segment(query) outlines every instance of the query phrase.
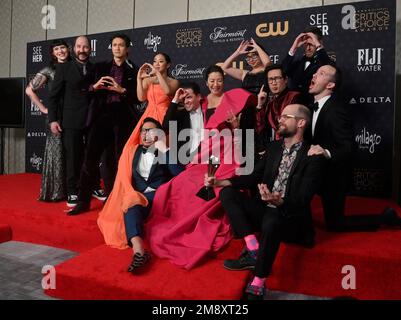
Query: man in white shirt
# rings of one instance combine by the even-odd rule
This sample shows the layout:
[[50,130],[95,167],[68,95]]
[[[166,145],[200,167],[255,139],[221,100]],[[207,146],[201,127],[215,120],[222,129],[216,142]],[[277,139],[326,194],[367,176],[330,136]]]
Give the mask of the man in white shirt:
[[202,98],[198,84],[192,82],[184,84],[177,90],[170,106],[165,116],[163,123],[164,129],[170,133],[170,153],[176,155],[180,163],[185,165],[191,161],[194,154],[196,154],[203,135],[204,123],[203,113],[201,107],[201,100]]

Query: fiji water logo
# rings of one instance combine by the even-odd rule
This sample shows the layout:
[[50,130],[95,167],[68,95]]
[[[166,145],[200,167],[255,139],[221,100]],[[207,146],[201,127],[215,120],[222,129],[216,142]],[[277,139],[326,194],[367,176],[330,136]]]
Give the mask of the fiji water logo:
[[370,132],[364,127],[358,135],[356,136],[355,140],[358,145],[360,150],[367,150],[372,154],[376,153],[375,152],[376,146],[377,146],[381,143],[382,139],[382,137],[378,134]]

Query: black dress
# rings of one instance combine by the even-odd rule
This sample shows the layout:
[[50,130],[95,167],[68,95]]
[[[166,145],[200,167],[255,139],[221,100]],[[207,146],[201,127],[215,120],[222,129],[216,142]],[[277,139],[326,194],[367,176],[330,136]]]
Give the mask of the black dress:
[[267,93],[269,88],[266,79],[266,75],[264,71],[260,71],[262,72],[255,73],[247,72],[242,82],[242,88],[252,93],[257,96],[259,93],[260,89],[264,84],[264,91],[265,89]]
[[[49,128],[47,116],[46,118],[47,134],[43,163],[40,192],[38,201],[60,201],[66,199],[66,189],[64,167],[62,142],[61,135],[53,134]],[[37,73],[30,83],[31,87],[35,91],[47,84],[50,90],[55,73],[55,68],[47,67]]]

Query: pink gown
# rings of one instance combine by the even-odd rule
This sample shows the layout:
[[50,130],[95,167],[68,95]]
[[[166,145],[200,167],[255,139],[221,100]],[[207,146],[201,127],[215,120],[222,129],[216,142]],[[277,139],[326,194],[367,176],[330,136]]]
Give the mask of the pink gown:
[[[232,237],[230,225],[219,200],[219,189],[215,187],[216,198],[206,201],[195,195],[204,185],[204,176],[207,171],[208,164],[191,164],[187,166],[186,170],[165,184],[159,187],[156,193],[149,219],[145,227],[146,237],[149,241],[152,251],[159,257],[168,259],[175,264],[186,269],[191,269],[203,260],[209,253],[217,251],[229,242]],[[205,129],[212,129],[216,128],[220,130],[229,126],[226,124],[227,112],[231,110],[235,114],[240,113],[243,108],[256,103],[254,95],[242,89],[233,89],[225,93],[220,104],[205,125]],[[220,179],[232,177],[238,165],[234,163],[223,163],[223,154],[220,154],[221,163],[216,173],[216,177]],[[207,99],[202,106],[205,115],[207,107]],[[210,143],[206,139],[202,143]],[[224,150],[220,152],[228,152]]]

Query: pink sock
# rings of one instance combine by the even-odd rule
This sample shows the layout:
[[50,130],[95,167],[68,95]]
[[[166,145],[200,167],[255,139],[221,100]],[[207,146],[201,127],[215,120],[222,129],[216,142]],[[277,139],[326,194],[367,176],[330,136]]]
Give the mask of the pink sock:
[[249,235],[244,238],[244,239],[246,243],[248,250],[252,251],[257,250],[259,249],[259,245],[258,241],[255,236],[256,235]]
[[252,282],[251,281],[251,285],[259,287],[264,287],[265,282],[266,278],[260,278],[256,276],[255,276]]

